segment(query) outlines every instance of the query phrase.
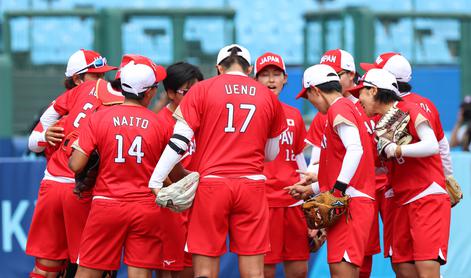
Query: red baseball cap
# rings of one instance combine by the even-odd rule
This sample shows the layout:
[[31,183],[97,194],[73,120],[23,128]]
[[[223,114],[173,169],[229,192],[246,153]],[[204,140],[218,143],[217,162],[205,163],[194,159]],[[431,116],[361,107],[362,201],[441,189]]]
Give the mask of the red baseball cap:
[[412,70],[411,66],[409,62],[405,57],[398,53],[391,52],[387,52],[382,54],[378,56],[373,64],[369,63],[360,63],[360,67],[366,71],[375,68],[384,69],[390,72],[396,77],[397,81],[404,82],[410,82],[412,75]]
[[155,78],[156,82],[159,82],[165,79],[167,75],[166,69],[163,66],[157,65],[154,62],[148,58],[144,56],[135,54],[125,54],[122,58],[119,68],[115,76],[115,79],[119,79],[121,74],[121,69],[125,66],[130,62],[132,61],[136,64],[146,64],[152,68],[154,70],[155,74]]
[[125,66],[120,67],[119,74],[116,75],[120,78],[123,91],[124,91],[138,95],[140,93],[144,92],[149,88],[156,85],[159,82],[165,79],[167,75],[165,68],[159,65],[157,65],[150,59],[144,56],[132,54],[128,54],[123,57],[121,65]]
[[105,57],[103,57],[97,52],[90,50],[81,49],[70,56],[65,73],[66,77],[71,77],[75,74],[87,73],[104,73],[112,70],[116,70],[117,67],[107,65],[107,61]]
[[281,56],[270,52],[266,52],[261,56],[256,59],[254,70],[254,74],[255,76],[266,67],[269,66],[274,66],[282,70],[286,76],[286,69],[285,64]]
[[340,49],[335,49],[333,50],[328,50],[328,51],[324,53],[320,60],[320,64],[323,64],[331,66],[337,73],[343,70],[349,71],[352,72],[356,72],[356,70],[354,60],[352,55],[348,52],[344,50]]

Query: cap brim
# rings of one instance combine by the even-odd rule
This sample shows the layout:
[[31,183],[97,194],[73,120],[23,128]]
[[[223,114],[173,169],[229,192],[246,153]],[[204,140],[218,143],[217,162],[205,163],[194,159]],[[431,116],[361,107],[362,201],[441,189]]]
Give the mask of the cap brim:
[[305,98],[307,98],[306,95],[307,88],[303,88],[298,94],[296,97],[296,99],[298,99],[302,97]]
[[155,70],[156,74],[156,82],[159,82],[163,80],[167,77],[167,73],[165,68],[163,66],[157,65]]
[[118,68],[113,66],[105,65],[104,66],[97,68],[90,68],[85,72],[90,73],[103,73],[115,70],[119,69]]
[[354,97],[359,98],[359,91],[364,87],[365,87],[363,83],[361,83],[356,86],[346,90],[351,93]]
[[360,66],[363,70],[368,71],[375,68],[379,68],[374,64],[368,63],[360,63]]

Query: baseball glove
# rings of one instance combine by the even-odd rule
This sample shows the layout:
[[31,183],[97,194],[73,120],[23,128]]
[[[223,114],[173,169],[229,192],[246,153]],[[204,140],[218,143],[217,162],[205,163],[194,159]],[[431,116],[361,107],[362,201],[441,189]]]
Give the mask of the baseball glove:
[[451,207],[453,207],[458,204],[463,197],[463,194],[460,186],[453,176],[450,175],[446,177],[446,191],[447,191],[450,198],[451,203]]
[[[309,249],[311,253],[314,253],[318,251],[322,246],[326,240],[326,233],[325,229],[320,229],[318,230],[310,230],[310,234],[308,238],[309,245]],[[315,233],[311,235],[311,231]]]
[[310,229],[320,229],[327,228],[333,225],[340,217],[342,215],[347,212],[350,200],[350,196],[346,195],[339,197],[334,196],[331,191],[327,191],[319,194],[305,201],[303,205],[303,211],[306,217],[307,224]]
[[83,196],[86,191],[90,193],[91,189],[95,186],[96,179],[98,174],[99,160],[99,155],[95,150],[90,156],[88,161],[86,165],[83,170],[79,173],[75,175],[75,186],[73,192],[80,197],[84,197]]
[[377,151],[380,158],[386,159],[387,157],[384,151],[386,147],[391,143],[394,143],[398,145],[403,145],[408,144],[412,141],[412,137],[407,130],[407,126],[410,120],[410,115],[394,106],[392,106],[381,118],[376,125],[375,130],[376,137],[377,141]]
[[177,182],[170,185],[166,187],[161,188],[158,193],[156,197],[156,203],[162,207],[166,207],[175,212],[181,212],[187,209],[192,205],[195,195],[196,191],[199,181],[199,173],[195,172],[194,171]]

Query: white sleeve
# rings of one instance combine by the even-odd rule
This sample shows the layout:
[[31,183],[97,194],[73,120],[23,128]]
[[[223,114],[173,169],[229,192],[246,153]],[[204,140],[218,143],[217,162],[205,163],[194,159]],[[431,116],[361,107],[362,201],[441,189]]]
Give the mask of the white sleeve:
[[40,119],[40,121],[43,127],[44,131],[46,130],[56,122],[61,116],[54,108],[54,105],[50,105],[42,115]]
[[279,152],[279,142],[280,136],[278,136],[274,138],[269,138],[266,143],[265,148],[265,161],[273,161],[277,156]]
[[296,155],[296,162],[299,170],[305,171],[307,170],[307,166],[305,158],[303,153],[301,152],[300,154]]
[[[305,158],[303,153],[301,152],[300,154],[296,155],[296,162],[299,170],[303,171],[307,171],[307,166]],[[302,178],[305,176],[301,174],[300,173],[300,178]]]
[[311,183],[311,188],[313,191],[314,195],[316,195],[320,193],[320,187],[318,182],[317,181],[313,183]]
[[[317,164],[319,162],[321,149],[317,146],[316,145],[312,145],[311,156],[309,164],[308,168],[309,166],[310,168],[313,164]],[[317,170],[315,171],[316,175],[318,171],[318,166],[317,168],[316,166]]]
[[30,151],[38,153],[44,151],[46,141],[45,136],[46,130],[56,122],[61,116],[55,109],[53,105],[50,105],[44,112],[41,116],[40,121],[37,125],[41,124],[43,129],[42,131],[33,130],[28,139],[28,147]]
[[337,133],[346,149],[346,152],[343,160],[341,169],[337,180],[344,183],[349,184],[357,169],[363,154],[363,150],[360,137],[359,130],[354,126],[342,123],[336,126]]
[[[311,152],[311,156],[309,164],[306,170],[306,172],[313,173],[317,175],[319,170],[319,166],[318,161],[319,163],[321,149],[318,146],[310,144],[312,148]],[[319,184],[317,181],[313,183],[311,183],[311,187],[314,193],[315,194],[316,194],[320,193],[320,189]]]
[[452,163],[451,158],[450,151],[450,147],[447,139],[445,135],[439,142],[439,150],[441,158],[443,168],[445,176],[453,175]]
[[416,128],[420,141],[415,143],[401,146],[401,152],[403,157],[426,157],[434,155],[439,152],[439,145],[436,137],[432,129],[427,121],[423,121],[425,122],[420,123]]
[[41,132],[33,130],[28,139],[28,146],[29,150],[36,153],[41,153],[43,150],[44,152],[46,140],[45,139],[45,130]]
[[[167,145],[158,162],[155,168],[149,181],[149,188],[155,188],[159,189],[163,187],[163,182],[167,177],[176,164],[180,161],[182,155],[177,153],[174,149]],[[194,132],[187,124],[182,121],[177,120],[175,125],[173,134],[177,134],[185,137],[189,141],[193,138]],[[179,148],[186,152],[188,144],[181,140],[175,138],[171,138],[170,141],[175,144]]]

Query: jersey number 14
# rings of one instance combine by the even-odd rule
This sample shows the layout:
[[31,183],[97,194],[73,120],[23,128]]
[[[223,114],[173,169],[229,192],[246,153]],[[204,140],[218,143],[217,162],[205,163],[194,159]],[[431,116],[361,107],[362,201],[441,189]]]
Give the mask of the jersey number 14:
[[[142,157],[144,157],[144,153],[142,151],[142,137],[140,136],[136,136],[128,150],[128,155],[136,157],[136,161],[138,164],[142,163]],[[123,145],[124,145],[123,141],[123,136],[119,134],[118,134],[114,137],[117,141],[117,156],[114,160],[115,163],[125,163],[125,159],[123,156]]]

